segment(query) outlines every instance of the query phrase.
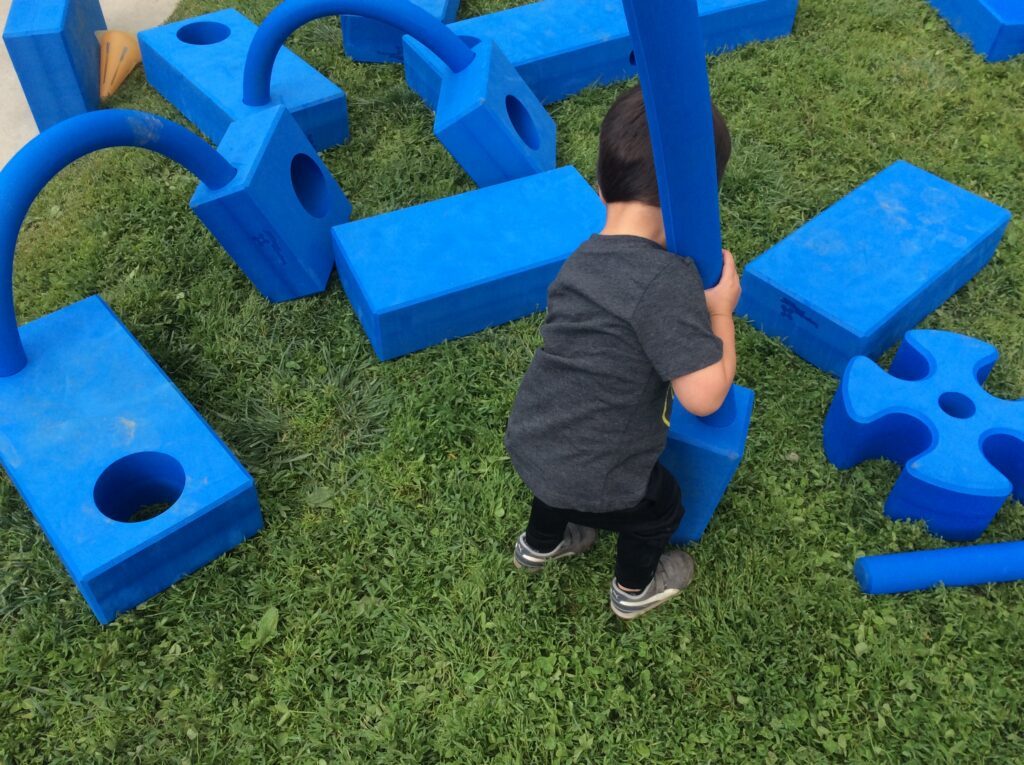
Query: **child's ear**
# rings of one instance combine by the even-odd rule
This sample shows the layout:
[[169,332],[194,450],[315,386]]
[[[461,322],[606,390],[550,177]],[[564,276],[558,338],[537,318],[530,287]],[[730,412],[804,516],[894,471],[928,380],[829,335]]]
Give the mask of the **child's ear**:
[[599,184],[596,184],[596,188],[599,198],[602,203],[606,204],[601,188]]

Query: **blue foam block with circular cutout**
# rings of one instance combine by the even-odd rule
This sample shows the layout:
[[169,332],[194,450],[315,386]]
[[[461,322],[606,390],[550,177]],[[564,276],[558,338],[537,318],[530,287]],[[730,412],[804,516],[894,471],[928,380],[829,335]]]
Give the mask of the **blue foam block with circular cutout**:
[[[21,372],[0,379],[0,460],[97,618],[104,624],[156,594],[261,530],[263,522],[254,482],[244,468],[102,300],[92,296],[20,327],[29,362]],[[174,502],[167,510],[147,520],[129,522],[125,519],[143,505]]]

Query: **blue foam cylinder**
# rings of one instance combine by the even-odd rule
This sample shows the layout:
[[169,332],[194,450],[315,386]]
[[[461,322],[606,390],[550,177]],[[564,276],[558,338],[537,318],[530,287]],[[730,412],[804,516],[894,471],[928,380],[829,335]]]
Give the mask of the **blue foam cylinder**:
[[705,287],[715,286],[721,277],[722,247],[711,99],[697,0],[622,0],[636,58],[656,165],[659,193],[669,250],[694,259]]
[[[262,107],[247,106],[243,101],[242,79],[247,55],[257,33],[257,26],[233,8],[220,11],[150,29],[139,35],[146,75],[151,85],[214,142],[219,143],[232,122],[254,114]],[[288,49],[280,50],[269,85],[269,98],[262,103],[285,106],[318,151],[346,142],[349,134],[346,95],[341,89]]]
[[564,168],[351,223],[333,229],[339,276],[355,311],[379,359],[386,360],[525,316],[546,307],[548,287],[567,257],[604,223],[604,208],[596,194],[573,167]]
[[[105,624],[258,532],[263,523],[253,479],[99,297],[91,297],[23,326],[22,334],[31,362],[15,376],[0,377],[0,460],[97,618]],[[159,502],[170,507],[152,519],[130,522],[134,512]]]
[[1017,581],[1024,578],[1024,542],[1002,543],[936,550],[899,553],[859,558],[855,564],[855,576],[864,593],[872,595],[893,594],[928,589],[942,584],[947,587],[970,586]]
[[680,486],[684,515],[671,540],[673,544],[687,544],[700,540],[742,460],[754,404],[754,391],[735,384],[719,411],[708,417],[700,418],[689,413],[674,399],[670,419],[670,426],[665,450],[659,461],[673,474]]
[[[544,0],[489,14],[465,19],[450,25],[453,31],[468,41],[490,40],[500,48],[541,102],[546,104],[560,100],[592,85],[608,84],[636,76],[633,48],[621,0]],[[701,28],[707,53],[717,53],[752,42],[786,35],[791,32],[798,0],[700,0]],[[403,55],[407,83],[432,108],[436,108],[445,66],[423,46],[410,38],[405,38]]]
[[[395,27],[363,16],[351,15],[342,15],[341,20],[342,35],[346,54],[356,61],[371,63],[398,63],[402,61],[402,31]],[[460,0],[411,0],[419,7],[444,24],[454,23],[460,4]]]
[[765,333],[781,338],[796,354],[826,371],[840,376],[850,359],[860,355],[876,358],[966,283],[991,259],[1011,217],[1009,211],[908,163],[899,160],[747,265],[742,278],[743,292],[738,311]]
[[96,33],[107,28],[98,0],[15,0],[11,3],[3,37],[14,67],[38,128],[42,131],[66,118],[96,109],[99,105],[99,46]]
[[1024,53],[1024,4],[1017,0],[930,0],[931,3],[959,34],[969,39],[975,51],[991,62],[1004,61]]

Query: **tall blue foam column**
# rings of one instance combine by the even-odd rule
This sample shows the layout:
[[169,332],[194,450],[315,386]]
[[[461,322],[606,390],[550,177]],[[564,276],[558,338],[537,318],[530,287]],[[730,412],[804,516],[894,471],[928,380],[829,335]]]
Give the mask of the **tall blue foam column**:
[[861,557],[855,564],[855,576],[863,591],[868,594],[892,594],[927,589],[941,584],[948,587],[969,586],[1024,580],[1024,542],[1018,541],[956,548]]
[[722,263],[720,219],[710,88],[707,74],[704,42],[700,27],[700,16],[696,0],[623,0],[640,78],[655,157],[659,190],[669,250],[694,259],[706,287],[714,286],[720,280]]

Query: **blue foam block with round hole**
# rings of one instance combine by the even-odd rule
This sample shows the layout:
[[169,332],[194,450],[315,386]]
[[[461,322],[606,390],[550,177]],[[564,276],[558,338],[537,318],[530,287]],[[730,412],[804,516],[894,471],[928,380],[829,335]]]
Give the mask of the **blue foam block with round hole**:
[[975,51],[991,62],[1004,61],[1024,53],[1024,3],[1019,0],[928,0],[956,31],[971,42]]
[[[90,297],[20,327],[29,362],[20,373],[0,378],[0,460],[97,618],[105,624],[231,549],[263,528],[262,516],[253,480],[235,457],[100,298]],[[171,507],[148,520],[128,521],[138,509],[162,503]]]
[[665,450],[659,461],[673,474],[680,486],[684,515],[671,541],[675,544],[687,544],[700,540],[723,497],[743,457],[755,399],[754,391],[735,384],[719,411],[708,417],[697,417],[689,413],[674,398],[670,419],[670,426]]
[[324,290],[333,267],[330,228],[349,219],[351,204],[288,111],[281,106],[267,108],[231,124],[217,151],[239,171],[229,184],[214,190],[201,183],[191,201],[191,207],[265,297],[275,302],[308,296]]
[[11,3],[3,36],[9,55],[38,128],[42,131],[63,119],[99,108],[99,65],[100,53],[96,33],[107,29],[98,0],[15,0]]
[[[215,143],[219,143],[231,123],[265,108],[243,104],[242,74],[249,48],[258,27],[235,9],[224,10],[150,29],[139,34],[146,75],[150,84],[197,126],[200,131]],[[346,96],[342,90],[287,48],[283,48],[275,61],[271,81],[271,103],[288,109],[318,151],[346,142],[349,134]]]
[[[370,63],[400,63],[402,59],[402,32],[394,27],[379,21],[356,15],[341,15],[341,27],[345,53],[355,61]],[[433,17],[446,24],[454,22],[460,5],[460,0],[409,0],[415,5],[430,13]]]
[[[450,29],[470,40],[491,40],[501,49],[542,103],[553,103],[592,85],[614,83],[637,75],[632,55],[632,45],[621,0],[543,0],[537,2],[455,22]],[[719,53],[748,43],[787,35],[791,32],[797,7],[797,0],[700,0],[701,27],[708,53]],[[446,68],[437,57],[415,40],[405,36],[403,54],[407,83],[432,108],[436,108],[441,82]]]
[[522,317],[546,307],[548,287],[569,255],[604,224],[604,207],[595,192],[573,167],[564,168],[342,225],[333,230],[340,279],[378,357],[387,360]]
[[742,276],[743,292],[738,311],[765,333],[781,338],[798,356],[835,375],[841,375],[849,360],[860,355],[877,358],[969,280],[990,261],[1011,217],[1006,209],[904,161],[898,161],[843,198],[747,265]]

